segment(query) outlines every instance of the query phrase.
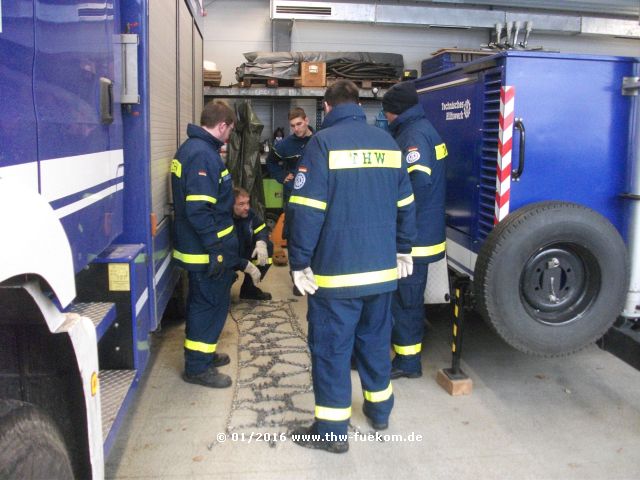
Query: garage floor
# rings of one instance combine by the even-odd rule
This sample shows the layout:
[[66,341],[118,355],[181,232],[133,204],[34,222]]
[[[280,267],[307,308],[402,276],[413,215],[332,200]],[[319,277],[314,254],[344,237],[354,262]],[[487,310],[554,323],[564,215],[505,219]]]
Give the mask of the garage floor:
[[465,334],[463,369],[475,382],[470,396],[451,397],[434,381],[438,369],[450,366],[449,322],[445,308],[432,312],[423,347],[423,378],[394,380],[395,406],[386,438],[375,438],[361,411],[362,395],[357,373],[352,372],[353,398],[350,451],[343,455],[304,449],[283,438],[290,427],[311,423],[313,407],[308,355],[304,340],[306,329],[306,298],[292,296],[287,267],[273,267],[262,286],[274,296],[272,303],[238,301],[238,281],[232,291],[232,308],[219,344],[220,351],[230,354],[232,362],[221,370],[231,375],[235,384],[227,390],[213,390],[182,382],[184,324],[169,320],[153,338],[151,364],[140,383],[138,393],[106,465],[106,478],[193,479],[357,479],[365,478],[500,479],[639,479],[640,471],[640,372],[594,345],[568,358],[543,359],[522,354],[505,345],[481,320],[472,319]]

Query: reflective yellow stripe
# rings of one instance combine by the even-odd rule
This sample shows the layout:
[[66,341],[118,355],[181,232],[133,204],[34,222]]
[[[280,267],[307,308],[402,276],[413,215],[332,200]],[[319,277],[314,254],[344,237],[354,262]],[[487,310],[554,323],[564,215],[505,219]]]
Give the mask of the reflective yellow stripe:
[[189,350],[198,351],[204,353],[215,353],[217,346],[217,344],[207,344],[202,342],[198,342],[186,339],[185,338],[184,347]]
[[229,173],[228,169],[226,169],[222,171],[220,175],[222,177],[224,177],[229,174]]
[[316,284],[320,287],[327,288],[334,288],[367,285],[392,281],[397,279],[397,268],[391,268],[393,269],[359,273],[355,274],[335,275],[330,276],[324,275],[315,275]]
[[445,251],[446,247],[446,241],[436,245],[421,247],[413,247],[411,253],[412,256],[419,257],[426,257],[436,255]]
[[232,225],[218,232],[217,235],[218,238],[221,238],[229,234],[233,231],[234,226]]
[[[273,259],[270,257],[269,259],[268,257],[267,264],[270,265],[273,263]],[[255,260],[251,260],[252,263],[256,265],[258,264],[258,261],[254,259]]]
[[445,158],[448,154],[447,148],[445,143],[438,144],[440,145],[435,146],[436,160],[440,160]]
[[411,195],[397,202],[398,209],[399,208],[400,208],[410,204],[414,201],[414,196],[412,193]]
[[173,257],[185,263],[190,264],[209,264],[209,254],[187,254],[174,250],[173,253]]
[[213,197],[205,195],[187,195],[186,200],[187,201],[206,201],[215,204],[217,203],[217,199]]
[[406,346],[402,346],[394,344],[393,343],[393,348],[396,353],[402,355],[412,355],[417,354],[421,352],[421,343],[418,343],[418,344]]
[[348,420],[351,415],[351,407],[345,408],[334,408],[324,407],[316,405],[315,408],[315,417],[320,420],[341,421]]
[[385,390],[374,392],[363,390],[364,398],[370,402],[376,403],[381,402],[388,400],[391,396],[393,392],[391,382]]
[[408,173],[410,173],[417,170],[417,171],[421,171],[426,173],[431,176],[432,170],[428,167],[420,165],[413,165],[407,169]]
[[329,151],[329,169],[335,169],[368,168],[401,168],[401,152],[392,150],[344,150],[340,151]]
[[170,170],[171,173],[176,175],[179,179],[181,177],[181,173],[182,167],[180,162],[176,159],[172,159]]
[[263,223],[254,230],[253,233],[256,234],[258,233],[266,227],[266,224]]
[[317,200],[299,196],[291,196],[288,203],[293,203],[307,206],[315,208],[322,210],[326,210],[326,202],[324,202]]

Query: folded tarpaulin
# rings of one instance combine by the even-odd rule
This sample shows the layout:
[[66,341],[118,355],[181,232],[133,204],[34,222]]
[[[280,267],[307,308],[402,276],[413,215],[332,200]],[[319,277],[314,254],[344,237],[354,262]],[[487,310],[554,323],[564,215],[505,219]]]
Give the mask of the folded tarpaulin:
[[[300,70],[299,66],[301,62],[326,62],[328,71],[347,78],[401,78],[404,67],[402,54],[375,52],[322,52],[251,52],[243,54],[248,61],[236,68],[236,78],[240,81],[246,76],[262,76],[275,78],[290,79],[298,76]],[[359,74],[351,76],[344,72],[353,71],[347,66],[353,64]],[[336,70],[331,69],[335,64]]]

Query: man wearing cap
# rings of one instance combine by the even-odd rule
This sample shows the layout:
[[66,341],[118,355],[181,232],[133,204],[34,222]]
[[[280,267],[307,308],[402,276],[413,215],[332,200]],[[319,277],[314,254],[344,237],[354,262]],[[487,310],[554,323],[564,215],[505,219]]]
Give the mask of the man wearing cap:
[[447,155],[447,149],[440,136],[426,117],[418,98],[414,83],[407,81],[395,85],[383,96],[382,107],[389,124],[389,129],[402,150],[402,158],[409,174],[415,197],[418,235],[412,249],[413,275],[400,279],[391,305],[394,322],[392,334],[392,343],[395,354],[392,364],[391,378],[419,378],[422,374],[420,354],[424,332],[424,296],[429,264],[442,259],[445,253],[445,167],[444,160]]

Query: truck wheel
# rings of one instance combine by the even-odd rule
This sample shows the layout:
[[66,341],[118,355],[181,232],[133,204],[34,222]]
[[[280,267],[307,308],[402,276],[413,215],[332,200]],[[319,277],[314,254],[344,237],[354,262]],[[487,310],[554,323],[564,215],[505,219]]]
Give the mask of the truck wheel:
[[629,265],[625,244],[617,231],[606,218],[588,208],[567,202],[549,201],[528,205],[507,216],[489,235],[480,250],[475,269],[474,284],[478,310],[489,323],[507,343],[523,352],[546,356],[557,356],[575,352],[601,337],[611,326],[622,309],[625,300],[629,278]]
[[64,479],[73,479],[73,473],[69,457],[63,440],[54,422],[45,414],[34,405],[16,400],[0,400],[0,478],[20,478],[43,479],[47,478]]

